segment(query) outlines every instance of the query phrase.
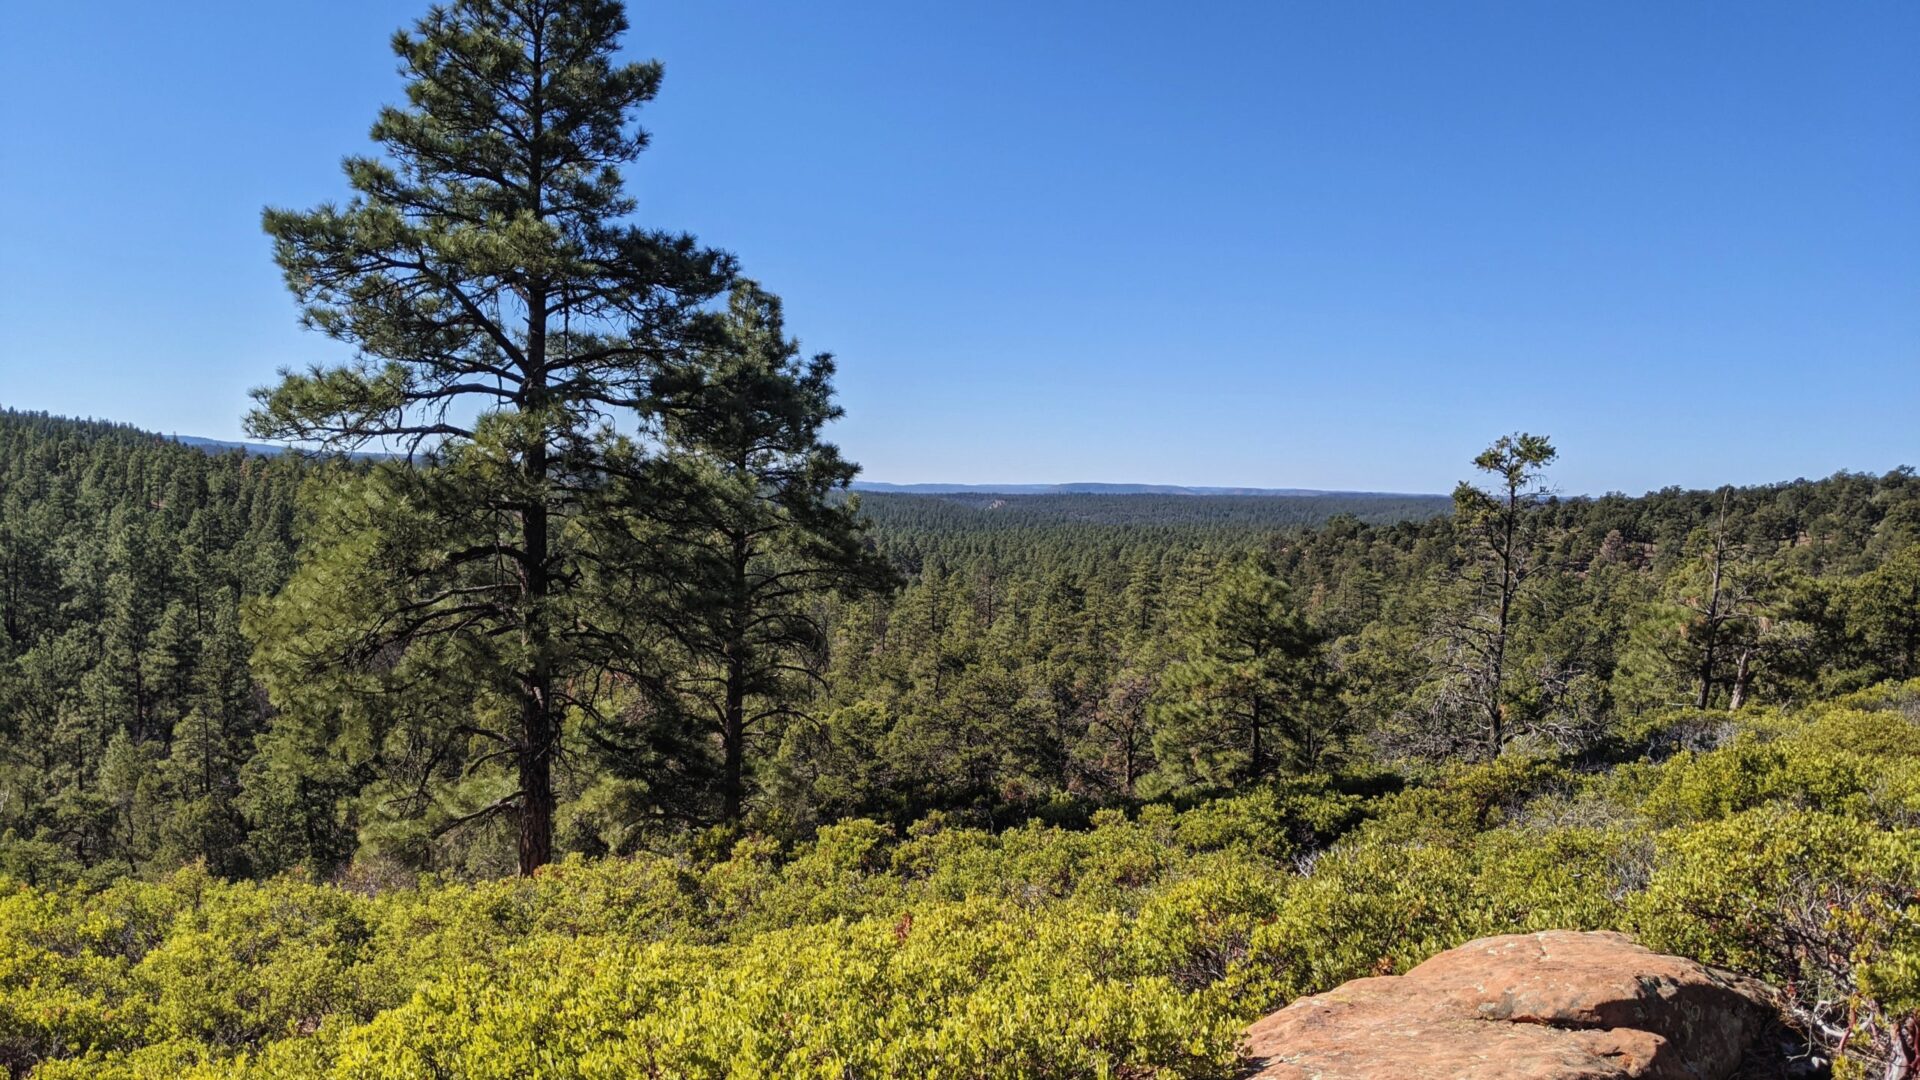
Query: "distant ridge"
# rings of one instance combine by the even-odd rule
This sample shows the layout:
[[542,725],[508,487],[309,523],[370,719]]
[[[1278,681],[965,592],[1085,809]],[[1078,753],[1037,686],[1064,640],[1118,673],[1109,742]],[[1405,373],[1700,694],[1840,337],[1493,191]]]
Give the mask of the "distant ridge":
[[278,456],[287,452],[288,448],[272,444],[265,443],[221,440],[189,435],[170,435],[165,437],[174,442],[212,452],[239,450],[263,456]]
[[1302,497],[1335,496],[1346,498],[1410,498],[1443,497],[1426,493],[1411,493],[1314,489],[1198,486],[1086,482],[1054,484],[968,484],[922,483],[901,484],[854,481],[853,490],[880,493],[932,495],[978,494],[989,495],[1061,495],[1066,494]]
[[[903,484],[855,480],[851,488],[864,492],[915,495],[1146,495],[1293,497],[1336,497],[1348,499],[1370,499],[1443,498],[1429,493],[1412,493],[1291,488],[1270,488],[1091,482],[1075,482],[1055,484],[1001,484],[911,483]],[[190,435],[169,435],[170,440],[214,453],[238,450],[262,456],[280,456],[292,448],[261,442],[222,440]],[[362,451],[348,455],[356,458],[373,459],[397,456],[378,452]]]
[[[221,440],[195,436],[174,434],[160,436],[182,445],[217,454],[238,451],[253,455],[273,457],[291,453],[313,456],[314,451],[259,442]],[[399,454],[363,450],[346,453],[345,457],[365,461],[380,460],[403,456]]]

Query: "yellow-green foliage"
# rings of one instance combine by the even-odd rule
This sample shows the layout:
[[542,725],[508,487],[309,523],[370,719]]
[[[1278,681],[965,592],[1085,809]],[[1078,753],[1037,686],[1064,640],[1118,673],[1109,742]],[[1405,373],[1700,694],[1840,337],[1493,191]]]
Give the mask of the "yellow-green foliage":
[[1314,780],[1194,806],[1102,813],[1080,831],[1033,824],[995,834],[928,819],[899,836],[872,821],[842,821],[796,849],[748,836],[722,858],[644,856],[561,862],[532,879],[365,889],[287,878],[231,884],[190,869],[159,880],[58,888],[0,884],[0,1067],[35,1080],[344,1080],[348,1078],[879,1077],[1231,1077],[1240,1026],[1288,999],[1367,974],[1396,972],[1474,936],[1552,927],[1633,929],[1651,945],[1766,976],[1857,1024],[1850,1053],[1872,1055],[1891,1023],[1920,1010],[1919,686],[1786,714],[1755,714],[1725,747],[1595,773],[1524,759],[1452,770],[1395,793],[1364,799]]

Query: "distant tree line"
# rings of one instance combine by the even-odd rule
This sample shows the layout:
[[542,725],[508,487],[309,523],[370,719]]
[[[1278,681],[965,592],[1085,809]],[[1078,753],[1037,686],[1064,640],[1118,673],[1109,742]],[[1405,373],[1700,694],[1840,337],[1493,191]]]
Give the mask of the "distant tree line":
[[1442,515],[1452,510],[1446,496],[1332,493],[1313,495],[1117,494],[908,494],[889,492],[861,492],[860,496],[876,524],[944,533],[1002,533],[1030,528],[1050,528],[1068,521],[1090,525],[1137,525],[1169,531],[1245,526],[1287,529],[1321,525],[1342,514],[1367,524],[1383,524]]

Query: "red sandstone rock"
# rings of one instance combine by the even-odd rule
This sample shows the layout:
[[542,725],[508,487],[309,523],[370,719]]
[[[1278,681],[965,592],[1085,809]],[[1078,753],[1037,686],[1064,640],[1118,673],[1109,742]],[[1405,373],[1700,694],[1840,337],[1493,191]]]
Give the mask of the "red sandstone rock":
[[1325,994],[1303,998],[1249,1028],[1246,1045],[1262,1080],[1438,1080],[1470,1077],[1488,1080],[1724,1080],[1776,1015],[1771,991],[1762,984],[1674,957],[1656,954],[1618,933],[1551,932],[1480,939],[1430,959],[1403,975],[1355,980]]

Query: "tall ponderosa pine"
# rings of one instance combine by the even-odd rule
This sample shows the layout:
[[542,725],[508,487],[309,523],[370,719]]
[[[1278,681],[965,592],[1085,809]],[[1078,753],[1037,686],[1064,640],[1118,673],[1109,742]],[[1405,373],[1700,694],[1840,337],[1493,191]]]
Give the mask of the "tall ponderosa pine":
[[1480,756],[1493,759],[1519,730],[1510,721],[1509,677],[1514,631],[1520,617],[1519,598],[1538,568],[1537,549],[1541,504],[1548,493],[1543,483],[1544,469],[1558,454],[1546,437],[1521,433],[1502,437],[1474,459],[1475,467],[1492,478],[1491,490],[1463,481],[1454,490],[1454,526],[1459,545],[1461,595],[1445,614],[1439,636],[1442,649],[1442,727],[1450,729],[1455,721],[1464,721],[1468,729],[1452,749],[1476,747]]
[[819,604],[827,594],[883,589],[893,581],[889,565],[870,550],[855,504],[844,495],[858,469],[821,437],[824,426],[842,413],[832,399],[833,359],[825,353],[803,359],[797,343],[785,335],[780,300],[750,281],[736,285],[716,341],[657,382],[664,418],[662,456],[637,473],[641,480],[626,502],[650,509],[657,532],[639,539],[664,558],[639,588],[660,590],[632,607],[655,618],[655,668],[640,677],[655,693],[655,704],[690,717],[693,727],[712,734],[720,749],[721,818],[738,819],[748,793],[749,744],[791,718],[823,681],[827,632]]
[[[407,80],[407,107],[383,109],[372,131],[386,158],[350,157],[344,165],[355,198],[304,212],[268,210],[263,222],[308,325],[357,348],[354,363],[283,375],[248,420],[253,434],[340,449],[402,445],[421,460],[375,471],[370,494],[333,498],[284,602],[259,620],[265,673],[280,704],[294,713],[335,710],[315,686],[402,695],[409,702],[381,714],[378,735],[402,745],[423,776],[412,797],[427,799],[426,774],[510,764],[500,797],[450,813],[442,825],[511,811],[518,820],[518,866],[527,873],[551,859],[554,804],[553,768],[569,707],[590,708],[596,673],[627,647],[614,620],[578,588],[623,509],[606,501],[614,424],[644,427],[653,415],[652,379],[702,325],[700,307],[728,286],[733,261],[690,238],[632,227],[619,169],[647,145],[630,115],[658,90],[660,66],[614,60],[627,18],[616,0],[454,0],[393,38]],[[365,752],[377,763],[391,751],[377,740]],[[465,686],[468,701],[445,700]]]

